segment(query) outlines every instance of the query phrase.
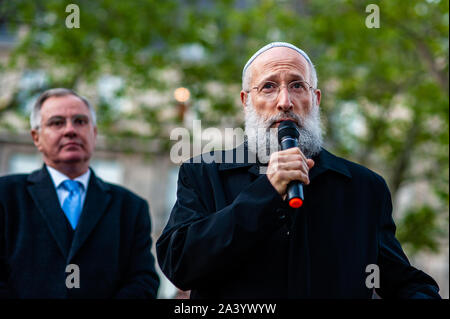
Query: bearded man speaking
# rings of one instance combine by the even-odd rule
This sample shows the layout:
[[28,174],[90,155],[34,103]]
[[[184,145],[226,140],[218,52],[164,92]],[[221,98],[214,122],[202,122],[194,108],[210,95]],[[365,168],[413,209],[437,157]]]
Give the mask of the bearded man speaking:
[[[191,298],[372,298],[374,289],[383,298],[440,298],[438,285],[430,276],[411,266],[395,236],[396,227],[392,218],[392,206],[389,190],[382,177],[364,167],[333,155],[323,148],[319,111],[321,92],[317,87],[317,75],[312,62],[304,51],[288,43],[278,42],[266,45],[253,55],[243,69],[243,88],[241,98],[246,117],[246,143],[233,150],[220,152],[215,158],[234,158],[233,162],[216,161],[209,163],[192,159],[181,166],[179,173],[177,199],[167,225],[157,243],[158,261],[164,273],[179,289],[191,291]],[[277,129],[282,121],[291,121],[298,127],[299,135],[298,141],[299,147],[278,151]],[[290,182],[303,183],[304,203],[300,208],[291,208],[285,200]],[[245,150],[244,161],[238,161],[241,150]]]

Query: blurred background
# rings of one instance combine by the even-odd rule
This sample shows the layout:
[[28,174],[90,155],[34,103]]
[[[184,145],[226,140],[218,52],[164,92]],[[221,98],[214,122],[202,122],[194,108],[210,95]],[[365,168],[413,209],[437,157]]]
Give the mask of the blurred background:
[[[449,298],[449,76],[449,2],[442,0],[372,1],[379,7],[379,28],[367,28],[366,19],[372,13],[365,10],[371,1],[345,0],[231,0],[165,1],[143,0],[124,1],[0,0],[0,175],[31,171],[42,166],[41,156],[34,147],[29,132],[29,113],[37,96],[46,89],[54,87],[72,88],[89,99],[96,108],[100,135],[92,166],[100,177],[129,188],[148,200],[151,210],[154,242],[159,237],[175,200],[178,164],[170,160],[170,148],[177,141],[169,139],[172,129],[183,126],[192,131],[194,120],[201,120],[202,129],[243,127],[243,115],[239,97],[242,69],[251,54],[270,41],[288,41],[305,50],[316,65],[322,97],[321,108],[325,131],[325,147],[336,154],[366,166],[383,176],[389,185],[392,196],[398,237],[412,264],[433,276],[439,284],[442,297]],[[162,280],[158,298],[186,297],[186,293],[179,291],[160,273]],[[71,2],[79,7],[79,28],[68,28],[76,24],[75,10],[65,10]]]

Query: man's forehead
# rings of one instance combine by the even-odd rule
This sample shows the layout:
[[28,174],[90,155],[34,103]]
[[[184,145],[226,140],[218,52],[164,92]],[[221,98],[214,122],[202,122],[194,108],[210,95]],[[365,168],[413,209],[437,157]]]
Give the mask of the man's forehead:
[[84,113],[88,114],[89,112],[88,106],[79,98],[73,95],[65,95],[63,96],[54,96],[50,97],[43,102],[41,109],[41,113],[51,116],[55,115],[57,113],[68,111],[72,109],[77,111],[77,113]]
[[303,77],[309,77],[309,65],[307,60],[299,53],[294,50],[287,47],[274,47],[264,52],[257,57],[253,62],[251,68],[253,75],[255,75],[262,72],[265,73],[271,70],[275,71],[278,70],[287,70],[289,74],[294,75],[299,75]]

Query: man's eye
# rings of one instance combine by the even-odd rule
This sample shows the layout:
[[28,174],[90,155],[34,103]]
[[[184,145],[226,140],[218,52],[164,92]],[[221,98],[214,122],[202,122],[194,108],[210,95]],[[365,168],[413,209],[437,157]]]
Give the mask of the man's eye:
[[292,83],[291,87],[296,90],[306,90],[306,86],[305,83],[301,82],[296,82]]
[[266,82],[268,83],[264,83],[262,87],[262,90],[265,91],[270,91],[275,89],[276,87],[274,83]]
[[83,119],[75,119],[75,124],[82,125],[87,124],[87,120]]
[[61,126],[65,123],[62,121],[53,121],[49,123],[50,126],[54,126],[59,127],[57,126]]

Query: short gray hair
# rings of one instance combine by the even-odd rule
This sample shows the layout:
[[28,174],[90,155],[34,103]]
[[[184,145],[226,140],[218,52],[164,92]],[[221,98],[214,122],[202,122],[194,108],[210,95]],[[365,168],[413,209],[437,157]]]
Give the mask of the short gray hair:
[[40,111],[43,104],[48,98],[53,97],[59,97],[63,96],[72,95],[78,98],[83,101],[83,102],[88,108],[91,114],[92,120],[95,127],[96,125],[96,114],[94,109],[87,99],[85,97],[78,95],[75,91],[65,88],[54,88],[45,91],[40,95],[35,103],[31,112],[30,119],[30,123],[31,129],[40,129],[41,115]]
[[250,77],[252,66],[253,61],[261,54],[270,49],[276,47],[287,47],[292,49],[296,51],[306,59],[310,67],[310,83],[316,90],[318,83],[317,73],[315,67],[306,52],[291,44],[286,42],[273,42],[266,45],[257,51],[247,62],[243,69],[242,78],[242,89],[245,91],[249,91],[250,81]]

